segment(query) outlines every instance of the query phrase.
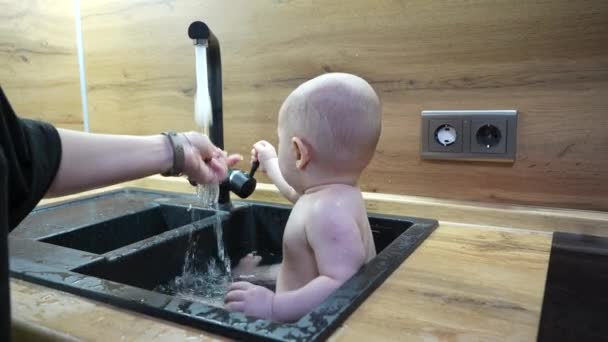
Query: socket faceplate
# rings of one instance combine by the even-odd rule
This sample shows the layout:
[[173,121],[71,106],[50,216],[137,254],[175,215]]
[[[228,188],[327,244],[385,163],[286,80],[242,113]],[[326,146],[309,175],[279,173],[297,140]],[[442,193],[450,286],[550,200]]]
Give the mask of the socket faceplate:
[[[516,157],[517,135],[517,110],[443,110],[439,111],[422,111],[421,155],[423,159],[435,159],[481,161],[514,162]],[[455,129],[456,141],[446,146],[436,138],[437,129],[446,125]]]

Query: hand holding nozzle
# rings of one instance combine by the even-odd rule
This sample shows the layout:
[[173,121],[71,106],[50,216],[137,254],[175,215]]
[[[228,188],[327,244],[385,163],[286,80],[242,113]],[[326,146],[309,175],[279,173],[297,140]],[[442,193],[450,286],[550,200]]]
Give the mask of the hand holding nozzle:
[[221,182],[226,178],[229,168],[244,158],[237,154],[229,155],[214,145],[207,136],[196,132],[179,133],[173,132],[166,132],[162,134],[167,137],[167,144],[171,151],[173,158],[171,165],[162,174],[166,176],[172,176],[187,175],[191,183],[217,183]]
[[189,133],[179,134],[184,136],[187,142],[180,146],[183,152],[184,158],[184,166],[182,174],[187,175],[191,185],[214,183],[220,183],[226,179],[230,168],[243,159],[241,155],[237,154],[228,155],[228,153],[213,145],[207,136],[196,132],[187,132]]
[[[252,162],[250,171],[247,173],[240,170],[232,169],[228,171],[228,175],[223,183],[227,183],[229,189],[241,198],[246,198],[250,196],[254,191],[256,187],[257,182],[254,176],[259,167],[259,161],[255,160],[257,161]],[[189,178],[190,185],[196,186],[198,183]],[[222,151],[223,155],[226,153]],[[211,161],[205,162],[210,163]],[[228,159],[227,155],[225,155]],[[239,155],[239,159],[241,159]]]

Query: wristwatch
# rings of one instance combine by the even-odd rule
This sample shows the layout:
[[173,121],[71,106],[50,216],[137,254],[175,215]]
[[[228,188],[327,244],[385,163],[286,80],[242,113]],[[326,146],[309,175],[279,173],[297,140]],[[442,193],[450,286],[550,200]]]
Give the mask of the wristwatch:
[[182,134],[181,134],[172,131],[160,133],[168,138],[173,150],[173,163],[172,168],[160,175],[168,177],[171,176],[179,176],[183,173],[185,166],[185,153],[184,146],[189,143],[188,139]]

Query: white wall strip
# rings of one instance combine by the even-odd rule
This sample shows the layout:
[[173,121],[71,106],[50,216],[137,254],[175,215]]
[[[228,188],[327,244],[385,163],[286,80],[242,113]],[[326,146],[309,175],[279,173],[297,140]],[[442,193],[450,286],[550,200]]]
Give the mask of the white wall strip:
[[84,52],[83,43],[80,0],[74,0],[75,12],[76,39],[79,68],[80,82],[81,102],[82,106],[83,124],[83,130],[86,132],[90,132],[89,125],[88,100],[87,95],[87,86],[85,70]]

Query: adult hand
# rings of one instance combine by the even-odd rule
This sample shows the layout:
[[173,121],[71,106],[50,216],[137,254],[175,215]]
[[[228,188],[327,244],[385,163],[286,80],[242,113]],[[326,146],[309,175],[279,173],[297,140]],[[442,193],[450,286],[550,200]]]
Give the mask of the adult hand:
[[229,155],[224,151],[216,147],[207,136],[197,132],[183,133],[191,144],[185,146],[184,153],[185,160],[184,173],[190,180],[200,184],[215,183],[221,183],[227,176],[228,168],[233,166],[237,163],[242,160],[242,156],[235,154]]

